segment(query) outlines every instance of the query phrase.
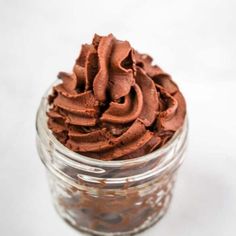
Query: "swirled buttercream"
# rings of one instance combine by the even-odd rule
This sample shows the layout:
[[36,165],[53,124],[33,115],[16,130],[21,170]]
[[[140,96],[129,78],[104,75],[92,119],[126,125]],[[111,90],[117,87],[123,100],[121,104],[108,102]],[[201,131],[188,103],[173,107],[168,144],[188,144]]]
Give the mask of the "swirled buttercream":
[[53,87],[53,93],[48,97],[50,108],[48,112],[48,126],[59,141],[70,149],[83,155],[103,160],[117,160],[135,158],[151,152],[163,146],[183,124],[185,118],[186,106],[184,98],[178,87],[168,74],[163,71],[160,67],[152,64],[152,58],[145,54],[141,54],[132,48],[129,42],[117,40],[112,34],[105,36],[101,36],[95,35],[92,44],[85,44],[83,45],[79,56],[74,65],[72,73],[59,72],[58,78],[63,82]]

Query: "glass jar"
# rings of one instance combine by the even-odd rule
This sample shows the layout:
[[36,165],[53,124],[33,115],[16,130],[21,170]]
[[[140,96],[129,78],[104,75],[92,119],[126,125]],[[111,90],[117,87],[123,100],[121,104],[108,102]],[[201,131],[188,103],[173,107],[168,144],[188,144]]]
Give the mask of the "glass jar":
[[186,144],[188,129],[187,119],[185,119],[184,125],[180,128],[166,145],[155,151],[144,156],[128,160],[114,161],[103,161],[83,156],[68,149],[59,142],[53,135],[47,126],[47,118],[46,113],[48,109],[48,105],[47,98],[51,91],[48,91],[42,99],[37,115],[36,125],[37,131],[37,147],[39,155],[46,168],[49,182],[54,204],[57,211],[62,218],[72,226],[77,229],[95,235],[100,235],[104,236],[109,235],[130,235],[141,231],[149,227],[158,221],[166,212],[169,206],[176,177],[176,173],[183,160]]

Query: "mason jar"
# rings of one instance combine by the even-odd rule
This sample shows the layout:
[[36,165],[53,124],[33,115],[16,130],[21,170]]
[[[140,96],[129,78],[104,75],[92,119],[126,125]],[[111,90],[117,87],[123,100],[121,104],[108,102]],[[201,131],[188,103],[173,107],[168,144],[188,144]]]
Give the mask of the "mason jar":
[[49,107],[47,98],[51,91],[50,89],[42,99],[41,103],[39,107],[36,120],[37,138],[37,147],[39,155],[46,168],[49,183],[54,205],[58,213],[65,221],[78,230],[95,235],[109,236],[134,234],[143,230],[149,227],[161,219],[165,214],[170,204],[177,172],[183,160],[186,147],[188,128],[187,117],[183,125],[165,145],[159,149],[149,154],[134,159],[115,161],[104,161],[87,157],[70,150],[60,143],[53,135],[47,126],[47,117],[46,113]]

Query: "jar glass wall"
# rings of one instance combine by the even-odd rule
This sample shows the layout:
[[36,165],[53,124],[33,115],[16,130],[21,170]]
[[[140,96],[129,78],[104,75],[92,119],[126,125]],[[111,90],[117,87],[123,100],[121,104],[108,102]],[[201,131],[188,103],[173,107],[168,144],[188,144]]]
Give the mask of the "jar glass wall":
[[68,149],[59,142],[53,135],[47,126],[47,119],[46,112],[48,108],[47,98],[48,92],[43,98],[38,111],[36,123],[37,131],[37,146],[39,155],[47,170],[47,173],[54,204],[57,211],[62,218],[76,229],[97,235],[127,235],[139,232],[150,226],[159,220],[167,211],[171,199],[177,171],[183,160],[186,147],[188,128],[187,119],[185,119],[184,125],[175,134],[168,143],[159,149],[151,153],[144,156],[128,160],[116,161],[103,161],[83,156]]

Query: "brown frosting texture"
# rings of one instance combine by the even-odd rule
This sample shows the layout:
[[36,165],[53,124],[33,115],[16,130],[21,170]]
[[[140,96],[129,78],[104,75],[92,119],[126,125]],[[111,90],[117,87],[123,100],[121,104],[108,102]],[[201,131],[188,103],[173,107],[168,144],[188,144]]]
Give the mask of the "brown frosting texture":
[[128,41],[119,41],[111,34],[107,36],[101,36],[95,35],[92,44],[85,44],[83,45],[79,56],[75,63],[72,73],[59,72],[58,78],[62,80],[62,83],[54,87],[52,95],[49,96],[49,103],[51,106],[48,112],[48,126],[59,141],[70,149],[83,155],[103,160],[117,160],[134,158],[151,152],[164,145],[183,124],[185,118],[186,108],[185,100],[178,87],[173,81],[170,76],[159,67],[152,64],[152,58],[145,54],[140,54],[132,48]]

